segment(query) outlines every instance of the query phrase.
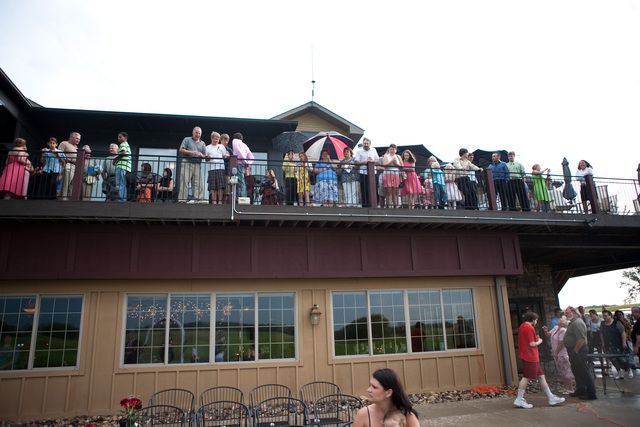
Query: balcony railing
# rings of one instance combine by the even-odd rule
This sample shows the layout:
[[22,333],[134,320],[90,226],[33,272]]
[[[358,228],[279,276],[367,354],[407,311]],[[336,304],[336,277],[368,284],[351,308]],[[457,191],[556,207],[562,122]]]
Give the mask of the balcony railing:
[[317,162],[255,161],[248,167],[238,158],[196,160],[166,156],[131,156],[132,172],[122,173],[124,188],[119,194],[113,156],[80,155],[75,159],[49,161],[48,167],[43,163],[40,152],[28,153],[29,165],[25,163],[26,157],[11,152],[0,160],[3,171],[0,186],[4,198],[91,201],[95,202],[118,201],[133,203],[229,203],[234,192],[239,204],[262,205],[286,205],[302,207],[387,208],[465,210],[493,210],[582,214],[587,213],[621,215],[640,214],[640,187],[638,180],[586,176],[580,181],[574,176],[550,175],[528,175],[515,179],[496,179],[489,170],[478,172],[456,170],[448,167],[433,170],[418,167],[386,168],[374,163],[363,165],[334,161],[328,164]]

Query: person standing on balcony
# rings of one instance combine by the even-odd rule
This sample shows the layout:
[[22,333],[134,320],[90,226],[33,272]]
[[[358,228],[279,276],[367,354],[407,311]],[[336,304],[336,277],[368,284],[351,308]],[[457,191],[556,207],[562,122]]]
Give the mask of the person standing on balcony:
[[283,164],[285,203],[287,205],[293,206],[297,199],[297,181],[296,174],[295,153],[293,149],[289,149],[284,158]]
[[131,151],[128,142],[128,133],[123,131],[118,134],[118,154],[112,161],[115,166],[116,176],[116,186],[118,189],[118,202],[127,202],[127,173],[131,172],[131,167],[132,163],[131,158]]
[[[183,202],[187,201],[193,203],[202,198],[202,180],[200,167],[202,158],[206,157],[206,148],[204,143],[201,139],[202,131],[200,127],[197,126],[192,129],[192,136],[184,138],[179,148],[179,156],[181,160],[180,179],[179,201]],[[189,201],[189,186],[191,186],[192,196],[193,198]]]
[[589,191],[587,191],[586,182],[585,176],[589,175],[594,176],[593,169],[590,163],[585,160],[580,160],[578,164],[578,168],[576,172],[576,178],[579,183],[581,187],[580,192],[580,196],[582,201],[582,205],[585,213],[589,213],[587,202],[588,200],[591,207],[591,211],[593,214],[593,208],[597,200],[593,200]]
[[77,157],[78,145],[81,140],[81,134],[75,131],[70,133],[68,141],[63,141],[58,147],[65,155],[66,161],[62,175],[62,180],[60,192],[60,198],[63,200],[69,200],[72,193],[72,186],[71,184],[74,176]]
[[255,156],[243,140],[243,134],[238,132],[233,135],[232,144],[233,153],[237,158],[237,175],[238,179],[237,188],[237,197],[247,197],[246,184],[246,179],[250,174],[250,168]]
[[28,157],[26,140],[18,137],[14,142],[14,147],[9,151],[5,167],[0,178],[0,193],[6,199],[26,199],[28,183],[30,175],[34,170]]
[[43,165],[42,169],[43,177],[39,195],[41,197],[49,200],[56,199],[56,180],[63,170],[65,161],[65,154],[58,148],[57,139],[54,137],[50,137],[47,142],[47,147],[42,149],[41,160]]
[[[367,162],[373,162],[378,163],[380,159],[376,150],[371,148],[371,140],[364,137],[362,149],[357,152],[354,157],[356,164],[361,166],[359,171],[360,175],[359,179],[360,181],[360,193],[363,207],[368,207],[375,204],[375,201],[369,201],[368,182],[368,177]],[[371,178],[376,182],[375,176]]]
[[229,155],[225,147],[220,142],[220,134],[216,132],[211,132],[211,143],[206,148],[207,161],[212,163],[211,169],[208,172],[208,177],[207,181],[208,185],[208,190],[210,194],[210,202],[213,204],[222,204],[223,200],[225,185],[226,187],[225,173],[224,158],[229,156]]
[[508,192],[508,199],[509,209],[513,211],[517,210],[516,205],[516,197],[520,205],[520,209],[523,211],[530,211],[530,205],[528,197],[528,193],[525,181],[526,174],[523,165],[515,161],[515,152],[511,150],[508,154],[508,160],[507,167],[509,171]]
[[[550,202],[551,200],[546,183],[549,178],[549,167],[542,170],[540,164],[534,164],[532,168],[532,179],[534,196],[536,203],[536,211],[548,212],[550,209]],[[543,176],[546,171],[547,177]]]
[[225,176],[225,181],[224,198],[223,203],[229,203],[229,196],[231,193],[231,188],[230,179],[231,173],[229,164],[229,159],[233,154],[232,148],[228,146],[230,138],[228,134],[224,133],[220,137],[220,144],[224,147],[227,152],[228,156],[224,156]]
[[501,209],[505,212],[508,208],[508,186],[509,170],[505,162],[501,161],[501,154],[495,151],[492,155],[492,163],[486,168],[492,171],[495,190],[500,199],[501,205]]
[[118,198],[118,188],[116,182],[116,167],[113,161],[118,156],[118,144],[113,143],[109,145],[109,155],[103,160],[100,168],[100,172],[102,175],[103,180],[102,185],[102,191],[106,197],[106,201],[116,201]]
[[481,171],[482,169],[472,163],[469,159],[469,151],[465,148],[460,148],[459,153],[459,157],[455,159],[453,165],[455,169],[461,171],[455,180],[456,184],[464,197],[464,208],[470,210],[478,210],[478,200],[476,190],[476,186],[472,184],[471,178],[469,174],[473,173],[475,179],[475,171]]

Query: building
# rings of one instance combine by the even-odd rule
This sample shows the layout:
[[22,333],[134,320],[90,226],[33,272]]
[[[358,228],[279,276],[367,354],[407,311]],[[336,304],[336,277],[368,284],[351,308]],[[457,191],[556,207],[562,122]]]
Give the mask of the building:
[[[259,384],[275,382],[296,388],[312,380],[336,381],[346,393],[364,394],[371,371],[384,366],[396,369],[410,392],[472,387],[477,385],[513,383],[518,376],[512,330],[522,310],[536,306],[547,317],[557,304],[557,293],[570,277],[639,264],[640,217],[633,216],[447,211],[323,208],[205,205],[0,200],[0,342],[0,419],[31,419],[74,414],[105,414],[118,412],[120,399],[134,393],[145,400],[157,389],[183,387],[198,393],[214,385],[233,385],[246,391]],[[252,120],[47,109],[30,103],[2,74],[0,92],[3,142],[22,135],[33,141],[79,129],[85,138],[106,145],[120,129],[127,129],[140,148],[174,148],[195,123],[229,132],[241,131],[266,148],[279,132],[295,130],[299,123],[289,120]]]

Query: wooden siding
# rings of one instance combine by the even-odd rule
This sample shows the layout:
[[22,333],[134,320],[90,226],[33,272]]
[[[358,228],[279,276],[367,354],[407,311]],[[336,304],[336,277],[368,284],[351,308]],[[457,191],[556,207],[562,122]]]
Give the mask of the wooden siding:
[[[272,382],[285,384],[296,390],[304,383],[315,380],[326,380],[338,383],[345,392],[364,396],[370,375],[378,367],[391,367],[398,372],[410,392],[470,387],[483,384],[501,384],[503,380],[494,278],[490,277],[438,278],[339,279],[221,280],[142,280],[128,281],[104,280],[0,281],[1,293],[81,293],[85,295],[85,309],[81,342],[80,366],[78,370],[40,370],[0,373],[0,419],[33,419],[81,414],[110,414],[118,412],[120,399],[131,394],[139,395],[145,402],[153,392],[163,388],[180,387],[190,389],[197,395],[206,388],[218,385],[229,385],[241,388],[245,393],[258,384]],[[122,366],[123,326],[126,292],[173,292],[282,291],[296,291],[297,296],[298,360],[278,362],[213,363],[130,368]],[[455,287],[473,288],[479,348],[441,352],[363,357],[335,358],[332,354],[330,299],[332,290],[446,288]],[[320,325],[310,325],[308,311],[315,302],[323,312]]]
[[330,122],[311,112],[306,112],[298,116],[293,117],[292,120],[297,120],[298,124],[296,130],[299,131],[317,132],[328,131],[335,131],[348,136],[350,133],[350,129],[346,127],[340,126]]
[[506,275],[522,274],[522,267],[517,234],[506,232],[440,231],[414,230],[301,229],[297,228],[263,229],[255,227],[241,227],[77,224],[33,225],[8,226],[0,232],[0,280],[23,279],[148,279],[299,278],[400,277]]

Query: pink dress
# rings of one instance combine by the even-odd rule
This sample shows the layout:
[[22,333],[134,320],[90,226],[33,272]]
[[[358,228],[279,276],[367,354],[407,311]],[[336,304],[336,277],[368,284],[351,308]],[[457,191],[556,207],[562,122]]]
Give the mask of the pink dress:
[[22,198],[26,196],[29,177],[29,174],[26,169],[27,165],[20,162],[21,158],[26,158],[27,153],[21,150],[14,149],[9,152],[6,166],[4,169],[0,178],[0,193],[8,193],[15,197]]
[[563,343],[564,336],[566,332],[566,328],[556,326],[550,331],[551,337],[552,350],[557,371],[559,375],[562,379],[567,379],[572,380],[574,377],[571,368],[567,350]]
[[404,172],[406,176],[403,187],[401,191],[401,195],[418,194],[422,193],[422,187],[419,179],[415,170],[415,164],[410,162],[403,162],[404,166]]

